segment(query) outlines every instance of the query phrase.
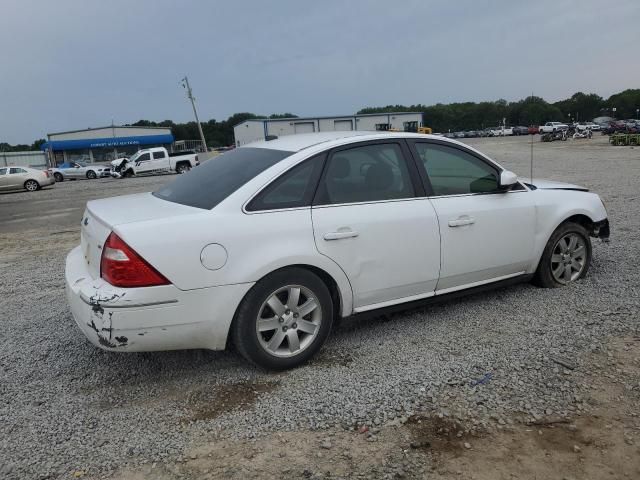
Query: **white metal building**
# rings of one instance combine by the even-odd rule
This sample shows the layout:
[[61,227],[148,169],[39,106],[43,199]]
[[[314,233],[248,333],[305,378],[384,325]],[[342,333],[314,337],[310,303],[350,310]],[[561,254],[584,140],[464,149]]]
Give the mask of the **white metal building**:
[[11,166],[23,166],[37,168],[43,168],[47,167],[47,157],[45,152],[39,151],[22,151],[20,152],[0,152],[0,167]]
[[236,146],[240,146],[256,141],[263,140],[270,136],[281,136],[299,133],[307,133],[327,131],[345,131],[356,130],[360,131],[393,130],[405,131],[409,122],[417,122],[417,126],[422,126],[423,113],[409,112],[395,112],[382,114],[365,114],[345,116],[265,119],[249,119],[233,127]]

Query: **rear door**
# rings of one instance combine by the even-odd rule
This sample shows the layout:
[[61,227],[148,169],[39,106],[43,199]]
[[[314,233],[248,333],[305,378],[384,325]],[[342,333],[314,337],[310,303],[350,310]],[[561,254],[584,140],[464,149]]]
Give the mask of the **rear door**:
[[25,182],[28,178],[28,173],[25,169],[18,167],[10,167],[8,174],[8,180],[7,182],[8,188],[19,188],[23,186]]
[[442,293],[523,274],[532,261],[536,212],[531,192],[520,184],[513,190],[508,192],[498,191],[499,167],[465,148],[434,141],[411,141],[413,150],[418,160],[419,167],[425,176],[432,194],[431,201],[438,215],[442,248],[440,277],[436,293]]
[[152,159],[151,163],[153,167],[153,169],[158,171],[163,170],[168,170],[170,166],[169,163],[169,158],[167,152],[163,150],[152,151]]
[[7,189],[8,189],[10,185],[10,181],[8,173],[9,168],[0,168],[0,190]]
[[436,214],[419,181],[417,168],[409,156],[405,141],[368,142],[337,149],[330,153],[311,209],[315,242],[319,252],[334,260],[348,276],[354,295],[354,307],[356,312],[433,295],[440,269],[440,240]]

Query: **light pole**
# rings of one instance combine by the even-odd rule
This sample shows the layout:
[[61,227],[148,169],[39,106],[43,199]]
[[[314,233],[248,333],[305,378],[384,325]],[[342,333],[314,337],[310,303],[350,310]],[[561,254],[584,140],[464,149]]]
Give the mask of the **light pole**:
[[198,128],[202,144],[204,150],[202,151],[207,152],[207,147],[201,124],[198,117],[197,110],[195,104],[195,99],[192,93],[192,90],[189,83],[187,75],[181,81],[183,86],[187,91],[187,95],[191,102],[193,108],[194,114]]

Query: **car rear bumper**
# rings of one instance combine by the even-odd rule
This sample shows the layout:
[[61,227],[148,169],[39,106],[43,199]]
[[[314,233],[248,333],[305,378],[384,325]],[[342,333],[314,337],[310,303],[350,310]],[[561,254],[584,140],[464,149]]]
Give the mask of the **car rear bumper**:
[[202,348],[216,350],[225,349],[229,328],[237,306],[253,284],[249,283],[182,291],[172,285],[155,287],[124,289],[115,287],[100,279],[92,279],[80,246],[76,247],[68,254],[66,262],[66,293],[74,320],[82,332],[93,344],[105,350],[136,352]]

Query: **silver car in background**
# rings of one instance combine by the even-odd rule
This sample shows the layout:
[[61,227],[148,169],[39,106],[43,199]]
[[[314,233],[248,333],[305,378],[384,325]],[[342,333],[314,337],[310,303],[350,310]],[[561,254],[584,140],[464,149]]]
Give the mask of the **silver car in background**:
[[61,182],[70,179],[93,179],[106,177],[110,177],[111,169],[109,166],[94,164],[89,165],[83,162],[65,162],[57,167],[49,169],[49,173],[52,175],[56,182]]
[[0,192],[15,190],[20,190],[35,191],[50,185],[55,185],[55,179],[48,171],[20,166],[14,166],[10,167],[0,167]]

